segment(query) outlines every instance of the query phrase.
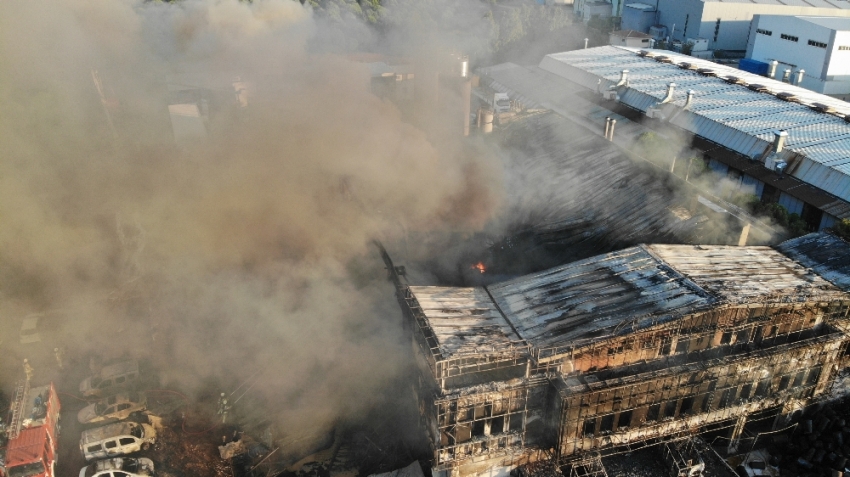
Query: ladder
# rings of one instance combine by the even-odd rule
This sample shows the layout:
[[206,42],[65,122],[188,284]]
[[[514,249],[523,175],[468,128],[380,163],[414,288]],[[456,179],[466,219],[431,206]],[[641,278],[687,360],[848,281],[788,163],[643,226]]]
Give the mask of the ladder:
[[23,423],[25,410],[24,402],[29,391],[30,383],[28,378],[22,383],[18,382],[15,391],[14,398],[11,404],[12,415],[8,430],[8,437],[10,440],[18,437]]

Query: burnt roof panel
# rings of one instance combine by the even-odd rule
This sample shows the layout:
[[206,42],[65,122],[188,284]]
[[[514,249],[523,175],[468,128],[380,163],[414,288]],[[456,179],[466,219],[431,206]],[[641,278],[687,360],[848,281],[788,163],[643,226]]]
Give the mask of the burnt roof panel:
[[850,291],[850,244],[838,237],[831,234],[821,233],[814,233],[783,242],[776,247],[781,252],[792,259],[811,269],[836,286],[845,291]]
[[410,290],[418,302],[430,328],[436,337],[441,354],[447,358],[462,355],[506,351],[520,342],[519,338],[499,311],[485,290],[479,287],[473,288],[418,286],[410,286]]
[[638,246],[576,262],[487,287],[495,301],[509,319],[520,336],[535,347],[544,348],[561,346],[573,340],[594,337],[628,323],[639,327],[709,307],[715,300],[681,274],[664,264],[642,247]]

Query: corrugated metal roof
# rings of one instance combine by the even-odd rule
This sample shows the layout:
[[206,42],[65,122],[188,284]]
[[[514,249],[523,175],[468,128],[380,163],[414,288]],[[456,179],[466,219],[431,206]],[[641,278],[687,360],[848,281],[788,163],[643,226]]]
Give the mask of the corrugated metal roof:
[[797,297],[804,297],[810,295],[826,300],[841,299],[845,295],[830,283],[799,264],[769,247],[759,247],[667,245],[651,245],[646,247],[667,264],[686,276],[702,288],[728,303],[744,303],[769,297],[777,297],[797,301]]
[[441,354],[446,358],[469,354],[480,354],[490,352],[496,352],[509,349],[520,340],[496,307],[486,291],[481,287],[471,288],[416,286],[411,286],[410,290],[419,304],[437,340]]
[[[723,65],[667,51],[651,50],[653,54],[666,56],[672,63],[666,63],[638,55],[639,49],[607,46],[548,55],[539,63],[541,69],[590,89],[596,89],[599,78],[605,88],[617,82],[623,69],[629,69],[629,87],[620,93],[620,101],[629,106],[644,111],[666,95],[668,82],[676,83],[673,105],[683,105],[688,90],[695,90],[694,102],[686,113],[678,115],[672,122],[676,125],[747,156],[761,155],[773,140],[772,130],[785,128],[788,132],[787,150],[804,157],[790,174],[845,200],[850,200],[850,124],[840,118],[813,110],[809,106],[817,103],[830,107],[838,114],[850,115],[850,103],[795,86]],[[732,75],[748,85],[758,84],[768,88],[774,94],[754,92],[741,84],[731,84],[723,79]],[[706,76],[693,70],[680,67],[681,63],[689,63],[691,68],[712,70],[718,77]],[[793,94],[802,104],[785,101],[773,95],[781,92]]]
[[520,335],[537,348],[561,347],[576,339],[594,337],[627,322],[634,322],[638,327],[689,313],[709,306],[715,299],[649,253],[644,247],[638,246],[569,264],[487,287],[493,297]]
[[836,286],[846,291],[850,291],[850,244],[832,234],[810,234],[783,242],[776,247],[779,251],[805,266],[810,268]]

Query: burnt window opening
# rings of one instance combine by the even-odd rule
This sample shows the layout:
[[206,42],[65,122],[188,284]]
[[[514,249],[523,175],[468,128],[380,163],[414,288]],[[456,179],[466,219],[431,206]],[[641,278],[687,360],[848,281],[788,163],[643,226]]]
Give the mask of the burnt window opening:
[[669,401],[665,404],[663,417],[675,417],[676,410],[678,403],[677,401]]
[[732,333],[731,331],[727,331],[723,333],[721,337],[720,344],[722,345],[731,343]]
[[739,394],[739,398],[742,399],[749,399],[752,388],[752,384],[750,383],[746,383],[748,384],[743,385]]
[[731,402],[731,401],[733,394],[733,389],[730,388],[723,391],[720,401],[719,406],[723,408],[728,407]]
[[495,418],[491,420],[491,434],[501,433],[504,432],[504,426],[505,420],[504,416],[500,416]]
[[632,409],[627,411],[621,412],[618,421],[618,425],[617,423],[618,428],[631,427],[632,413]]
[[523,428],[523,415],[520,413],[516,414],[509,415],[509,430],[512,432],[522,432]]
[[787,389],[789,384],[790,384],[790,376],[786,375],[781,378],[778,388],[778,391],[783,391]]
[[472,422],[472,436],[485,436],[485,422],[486,421],[482,420]]
[[661,341],[661,353],[659,353],[663,355],[667,355],[671,354],[672,346],[672,338],[670,337],[663,337]]
[[678,353],[684,353],[688,351],[689,345],[689,341],[684,339],[679,339],[677,342],[675,352]]
[[584,425],[583,434],[586,436],[595,434],[596,419],[594,418],[589,418],[585,421]]
[[821,370],[821,366],[817,366],[810,369],[806,383],[806,385],[814,385],[817,381],[820,375]]
[[806,372],[804,369],[803,371],[799,371],[795,376],[792,385],[795,388],[801,386],[803,383]]
[[641,341],[641,348],[644,349],[651,349],[655,347],[655,345],[654,340],[650,339],[645,339]]
[[613,431],[614,421],[615,414],[609,414],[602,417],[600,425],[600,432],[609,432]]
[[763,397],[767,396],[769,392],[771,387],[771,383],[772,379],[770,377],[760,380],[756,388],[755,397]]
[[749,342],[750,334],[750,329],[745,329],[738,331],[736,335],[736,343],[745,343]]
[[701,405],[701,412],[710,412],[710,408],[712,393],[710,392],[704,395],[703,396],[703,397]]
[[688,397],[683,399],[682,398],[682,402],[679,413],[681,415],[688,413],[688,414],[692,411],[694,402],[694,397]]
[[649,407],[646,416],[646,421],[657,421],[659,418],[660,404],[654,404]]

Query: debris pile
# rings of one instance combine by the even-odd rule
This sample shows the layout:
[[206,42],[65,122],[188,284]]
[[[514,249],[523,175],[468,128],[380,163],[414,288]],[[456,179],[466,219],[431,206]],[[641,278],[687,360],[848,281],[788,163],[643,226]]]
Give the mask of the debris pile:
[[820,409],[810,409],[805,412],[790,435],[778,435],[772,438],[768,449],[773,456],[778,456],[781,475],[796,476],[841,475],[850,472],[850,411],[848,398],[823,405]]

